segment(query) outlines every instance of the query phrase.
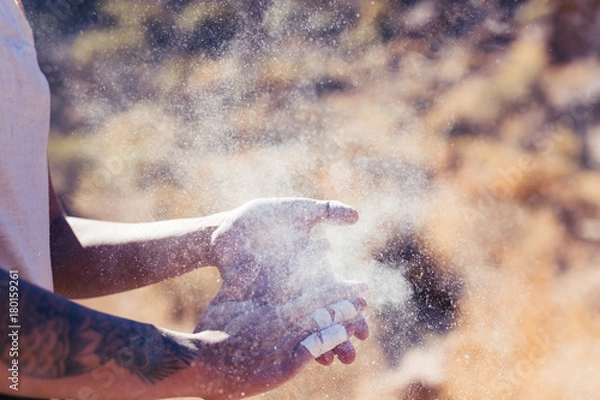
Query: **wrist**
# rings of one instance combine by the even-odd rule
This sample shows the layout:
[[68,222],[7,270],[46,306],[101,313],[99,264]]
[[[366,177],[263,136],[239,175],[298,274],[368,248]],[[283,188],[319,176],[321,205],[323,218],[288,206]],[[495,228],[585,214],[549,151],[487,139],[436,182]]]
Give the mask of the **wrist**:
[[166,379],[161,381],[151,389],[151,393],[146,393],[146,397],[161,398],[196,397],[214,400],[224,398],[231,398],[232,392],[228,390],[229,386],[227,381],[221,373],[222,371],[218,366],[218,361],[211,357],[211,351],[207,347],[216,346],[230,336],[221,331],[204,331],[192,334],[187,334],[165,330],[165,335],[169,336],[178,345],[190,350],[195,355],[186,367],[179,370]]
[[226,219],[226,212],[193,219],[191,227],[189,231],[192,239],[189,243],[187,251],[189,251],[196,255],[195,264],[201,266],[212,266],[219,267],[220,256],[213,242],[213,234],[223,223]]

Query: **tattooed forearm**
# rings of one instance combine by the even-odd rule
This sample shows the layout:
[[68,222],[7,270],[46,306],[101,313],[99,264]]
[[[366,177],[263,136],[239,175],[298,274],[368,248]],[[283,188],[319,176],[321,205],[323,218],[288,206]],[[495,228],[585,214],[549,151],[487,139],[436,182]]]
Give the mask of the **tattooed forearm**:
[[[189,365],[198,352],[193,343],[180,340],[148,324],[144,324],[93,311],[21,280],[19,284],[21,327],[19,339],[20,343],[19,363],[22,373],[38,378],[51,379],[73,376],[91,371],[112,360],[145,382],[154,383]],[[9,343],[6,332],[8,313],[8,307],[3,307],[0,311],[0,359],[5,363],[10,362],[8,355]],[[0,289],[2,298],[6,298],[8,275],[4,270],[0,270]]]

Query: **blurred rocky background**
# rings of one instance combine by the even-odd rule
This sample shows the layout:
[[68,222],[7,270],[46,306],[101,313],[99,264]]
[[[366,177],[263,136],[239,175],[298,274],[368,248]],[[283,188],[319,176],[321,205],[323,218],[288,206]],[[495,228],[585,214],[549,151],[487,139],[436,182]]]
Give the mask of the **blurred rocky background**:
[[[277,399],[595,399],[600,389],[600,1],[511,1],[355,0],[341,1],[24,0],[36,37],[40,64],[52,88],[52,122],[49,155],[54,182],[70,214],[119,221],[142,221],[203,215],[229,209],[258,196],[301,196],[339,199],[356,207],[362,215],[357,226],[324,230],[332,242],[335,266],[343,277],[366,279],[371,285],[371,340],[357,344],[360,356],[353,366],[310,367],[286,386],[258,398]],[[177,329],[191,330],[219,284],[219,274],[208,268],[141,290],[83,302],[88,306]]]

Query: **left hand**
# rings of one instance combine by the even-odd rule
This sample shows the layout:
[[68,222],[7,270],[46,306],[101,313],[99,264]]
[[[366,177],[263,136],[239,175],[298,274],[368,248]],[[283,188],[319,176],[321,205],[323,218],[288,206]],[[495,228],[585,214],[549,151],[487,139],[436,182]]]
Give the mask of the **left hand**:
[[303,198],[275,198],[253,200],[227,213],[217,229],[213,232],[211,242],[211,264],[217,267],[225,283],[230,286],[228,294],[237,300],[253,299],[261,289],[256,287],[261,282],[254,282],[262,279],[264,285],[280,284],[283,279],[290,274],[292,268],[299,266],[298,262],[292,263],[292,259],[297,261],[300,254],[304,253],[314,259],[315,250],[324,246],[322,242],[311,241],[310,231],[313,226],[321,222],[343,225],[354,224],[358,219],[358,213],[350,207],[337,201],[321,201]]

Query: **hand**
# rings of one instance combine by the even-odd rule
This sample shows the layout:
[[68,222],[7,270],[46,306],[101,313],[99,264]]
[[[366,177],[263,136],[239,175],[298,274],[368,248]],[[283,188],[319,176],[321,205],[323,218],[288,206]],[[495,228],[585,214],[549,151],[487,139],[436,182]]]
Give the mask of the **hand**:
[[[211,244],[211,260],[213,265],[217,266],[225,283],[229,285],[227,293],[237,300],[254,298],[269,285],[274,291],[286,283],[294,267],[298,267],[301,255],[305,254],[314,260],[316,252],[328,246],[323,242],[311,242],[310,231],[315,224],[322,222],[344,225],[355,223],[358,219],[358,213],[350,207],[335,201],[320,201],[302,198],[255,199],[229,212],[212,235]],[[264,282],[254,282],[260,279]],[[282,296],[285,301],[288,296]]]
[[352,318],[353,313],[348,314],[349,319],[324,324],[316,315],[324,313],[333,315],[338,298],[348,298],[347,304],[352,306],[356,315],[361,312],[366,304],[360,297],[361,285],[337,284],[308,292],[284,304],[270,304],[255,300],[218,302],[213,300],[206,311],[196,329],[196,338],[200,343],[203,364],[210,375],[207,379],[213,383],[209,394],[206,398],[212,399],[245,397],[272,389],[292,378],[311,360],[315,357],[303,343],[310,339],[319,343],[322,351],[326,352],[336,345],[345,341],[357,331],[365,328],[360,326],[365,320]]
[[[311,289],[337,283],[338,279],[326,263],[325,252],[328,248],[328,242],[321,240],[316,242],[310,238],[310,229],[318,223],[323,222],[345,225],[355,223],[358,219],[358,213],[350,207],[335,201],[322,201],[300,198],[286,198],[282,199],[263,199],[250,202],[230,212],[212,236],[213,257],[214,263],[219,269],[224,280],[223,285],[213,304],[244,300],[274,304],[289,301],[295,295]],[[356,357],[353,345],[348,341],[317,358],[318,362],[325,365],[332,364],[335,355],[344,363],[352,363]],[[358,317],[356,337],[364,340],[369,334],[364,318]]]

